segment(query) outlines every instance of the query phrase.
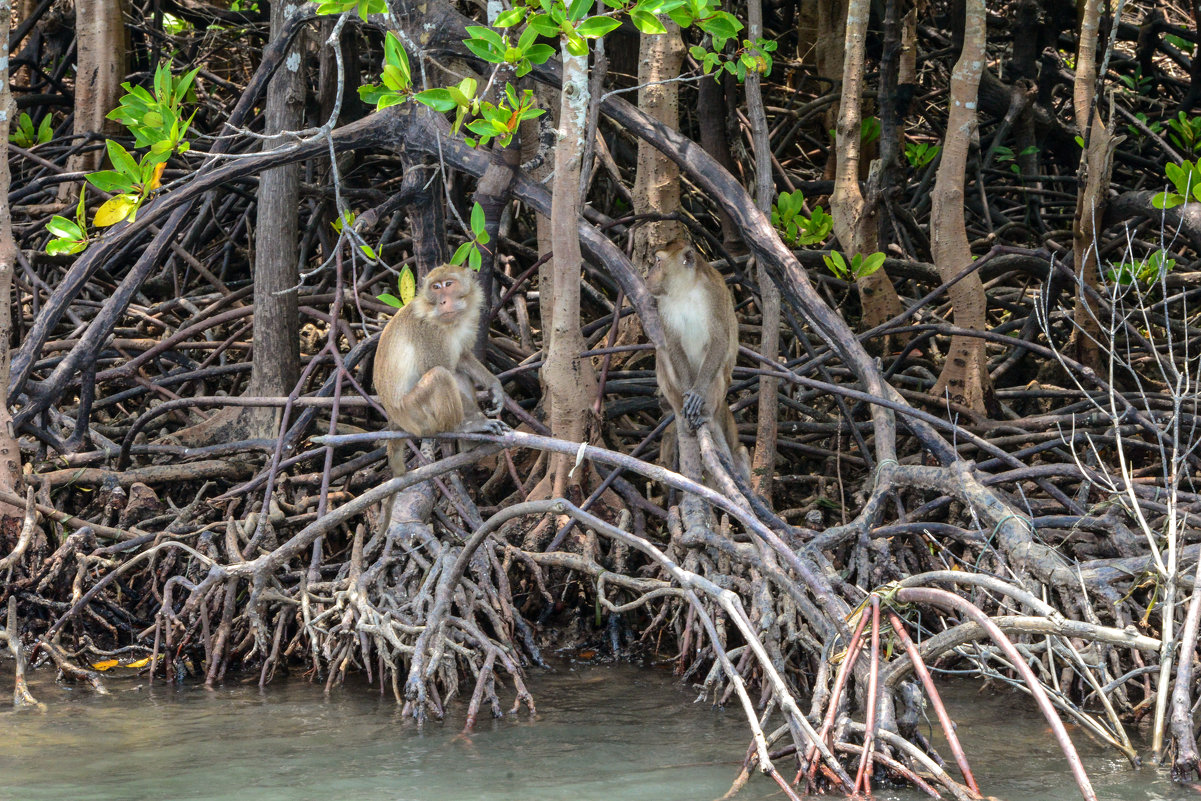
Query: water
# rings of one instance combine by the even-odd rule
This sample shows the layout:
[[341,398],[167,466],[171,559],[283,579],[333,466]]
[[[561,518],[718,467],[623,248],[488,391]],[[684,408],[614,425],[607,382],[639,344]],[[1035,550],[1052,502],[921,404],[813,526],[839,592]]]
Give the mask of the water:
[[[110,696],[100,697],[81,687],[56,687],[46,670],[33,676],[32,688],[47,712],[0,710],[0,801],[169,801],[237,799],[241,801],[547,801],[607,799],[626,801],[710,801],[727,792],[747,745],[746,724],[736,706],[721,710],[693,702],[694,694],[663,672],[630,667],[561,664],[555,672],[530,676],[539,714],[521,713],[493,721],[484,711],[473,734],[461,736],[461,716],[419,728],[401,715],[392,699],[360,684],[350,684],[329,694],[298,679],[280,681],[261,693],[255,685],[230,683],[218,689],[149,687],[137,680],[109,680]],[[974,685],[960,683],[948,691],[948,704],[984,793],[1012,801],[1050,801],[1079,798],[1063,759],[1036,710],[1025,698],[1009,694],[978,694]],[[1119,801],[1195,799],[1195,792],[1173,786],[1161,772],[1147,768],[1135,771],[1072,729],[1100,798]],[[772,782],[757,775],[737,798],[747,801],[784,797]],[[911,801],[925,797],[911,791],[877,790],[880,801]],[[12,675],[0,669],[0,684],[6,704]]]

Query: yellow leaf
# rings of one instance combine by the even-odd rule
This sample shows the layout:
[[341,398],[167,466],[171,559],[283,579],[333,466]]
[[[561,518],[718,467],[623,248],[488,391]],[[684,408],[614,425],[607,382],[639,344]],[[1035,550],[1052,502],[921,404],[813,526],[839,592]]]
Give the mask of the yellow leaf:
[[140,668],[145,666],[150,663],[150,659],[151,658],[147,657],[142,659],[131,662],[124,667],[135,669]]
[[399,288],[402,304],[406,305],[414,298],[416,290],[415,276],[410,268],[406,266],[401,273],[399,279]]
[[157,165],[154,170],[153,175],[147,187],[148,190],[158,189],[161,185],[161,178],[165,169],[166,163],[162,162]]
[[92,664],[92,668],[100,671],[104,671],[117,666],[120,662],[114,658],[109,660],[105,660],[98,662]]
[[126,219],[137,206],[137,196],[129,194],[121,194],[113,197],[107,201],[97,210],[93,222],[96,227],[105,227],[113,225]]

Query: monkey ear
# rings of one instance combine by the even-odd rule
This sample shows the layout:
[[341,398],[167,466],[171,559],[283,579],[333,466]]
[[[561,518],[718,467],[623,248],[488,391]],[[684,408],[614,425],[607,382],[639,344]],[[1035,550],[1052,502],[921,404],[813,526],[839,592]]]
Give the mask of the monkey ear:
[[696,253],[694,249],[690,247],[685,247],[683,254],[683,260],[686,266],[690,268],[695,268],[696,264]]

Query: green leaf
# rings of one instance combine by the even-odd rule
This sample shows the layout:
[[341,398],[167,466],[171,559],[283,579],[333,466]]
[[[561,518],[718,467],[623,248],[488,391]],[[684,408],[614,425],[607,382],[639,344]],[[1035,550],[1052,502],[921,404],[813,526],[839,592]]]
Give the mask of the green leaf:
[[826,265],[837,277],[846,279],[848,273],[848,269],[844,257],[839,253],[835,251],[823,256],[823,260]]
[[81,232],[86,230],[86,208],[85,204],[86,196],[86,192],[80,192],[75,215],[75,221]]
[[473,233],[478,235],[485,230],[486,219],[484,210],[479,202],[474,202],[470,217],[470,225]]
[[528,26],[536,31],[537,34],[549,37],[557,37],[559,32],[559,26],[546,14],[538,14],[531,17],[528,21]]
[[471,269],[478,272],[481,268],[482,264],[482,256],[480,250],[476,247],[472,247],[468,254],[468,264]]
[[468,26],[464,29],[473,38],[482,40],[501,50],[507,47],[507,41],[501,35],[491,28],[483,26]]
[[593,17],[582,22],[577,28],[577,32],[582,36],[590,38],[598,38],[603,36],[620,27],[620,21],[610,17]]
[[585,18],[591,10],[594,4],[595,0],[572,0],[567,11],[567,19],[572,22],[577,22]]
[[467,39],[462,41],[466,48],[480,58],[491,63],[501,64],[506,62],[505,50],[500,50],[486,42],[479,39]]
[[502,11],[497,17],[493,27],[500,28],[504,28],[511,27],[523,21],[528,12],[528,8],[522,6]]
[[53,127],[51,114],[46,113],[43,117],[37,131],[36,140],[38,144],[49,142],[52,138],[53,134]]
[[469,241],[464,243],[457,248],[451,260],[451,264],[458,265],[463,264],[467,257],[468,252],[473,249],[474,243]]
[[533,64],[541,64],[553,57],[555,53],[554,48],[546,44],[533,44],[525,53],[525,57]]
[[666,33],[666,29],[663,24],[653,15],[636,7],[630,11],[630,19],[638,30],[645,34],[661,34]]
[[139,176],[138,164],[123,146],[113,140],[107,140],[106,144],[109,157],[111,161],[118,171],[136,180]]
[[170,68],[166,62],[162,62],[156,67],[153,80],[154,92],[156,99],[163,101],[169,100],[171,95],[171,86],[172,82]]
[[458,105],[448,89],[441,88],[426,90],[419,93],[414,97],[417,101],[426,105],[440,112],[447,112],[455,109]]
[[393,295],[388,293],[384,293],[377,296],[378,300],[388,305],[398,309],[403,307],[405,305],[400,299]]
[[404,102],[404,95],[389,92],[379,97],[376,103],[377,110],[381,110]]
[[588,45],[585,39],[577,37],[569,37],[566,43],[565,48],[570,55],[580,57],[587,56],[589,51]]
[[1171,209],[1184,203],[1184,198],[1178,194],[1165,192],[1161,192],[1153,196],[1151,203],[1155,209]]
[[196,76],[200,70],[199,66],[193,69],[180,78],[176,83],[174,95],[177,102],[183,102]]
[[86,241],[66,239],[53,239],[47,244],[46,253],[53,255],[65,255],[78,253],[85,249],[87,245]]
[[872,275],[882,267],[885,261],[885,254],[882,252],[876,252],[864,258],[855,273],[855,278],[862,278]]
[[46,225],[46,229],[52,234],[59,238],[76,240],[84,238],[83,232],[77,224],[66,218],[59,215],[54,215]]
[[128,193],[132,188],[135,181],[123,173],[107,170],[91,173],[85,176],[85,180],[102,191],[110,193]]

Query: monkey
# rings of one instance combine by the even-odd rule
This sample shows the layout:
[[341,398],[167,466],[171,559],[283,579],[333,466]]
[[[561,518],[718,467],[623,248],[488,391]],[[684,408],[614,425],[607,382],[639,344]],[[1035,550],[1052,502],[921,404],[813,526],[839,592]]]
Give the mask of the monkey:
[[[415,297],[389,320],[381,336],[375,356],[374,381],[391,427],[422,437],[450,431],[502,433],[507,428],[502,421],[486,419],[475,399],[475,386],[489,391],[489,415],[497,416],[503,407],[503,390],[500,382],[472,352],[483,305],[483,293],[473,271],[465,267],[445,265],[433,269],[423,280]],[[388,459],[394,478],[405,474],[404,442],[392,438],[388,443]]]
[[[749,480],[749,454],[739,441],[736,423],[726,401],[739,346],[737,323],[732,296],[720,273],[707,262],[688,241],[679,240],[656,252],[647,280],[648,290],[656,298],[666,340],[664,346],[656,348],[656,380],[677,418],[695,429],[706,416],[719,428],[741,475]],[[661,462],[670,468],[675,455],[675,443],[670,431],[665,431],[661,450]]]

